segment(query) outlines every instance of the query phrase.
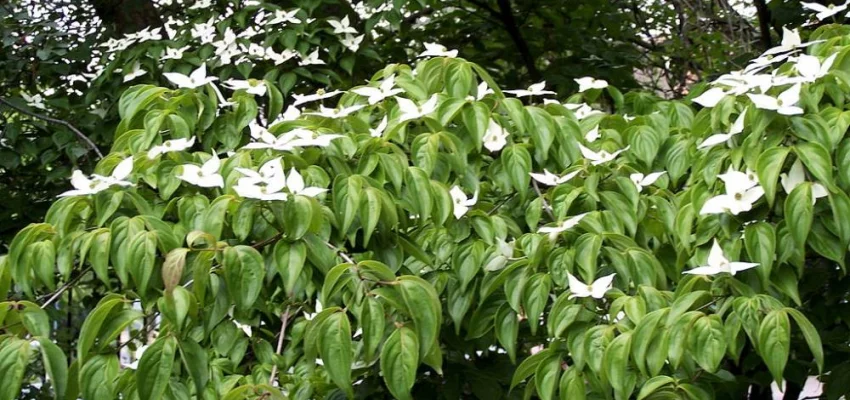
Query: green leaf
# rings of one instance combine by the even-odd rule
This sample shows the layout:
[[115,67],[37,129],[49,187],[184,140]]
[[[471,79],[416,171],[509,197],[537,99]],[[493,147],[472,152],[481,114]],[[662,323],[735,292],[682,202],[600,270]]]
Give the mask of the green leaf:
[[597,269],[597,259],[600,253],[602,242],[602,236],[592,233],[586,233],[578,238],[575,243],[576,253],[576,262],[580,270],[582,278],[586,282],[592,282],[595,277]]
[[306,245],[302,242],[287,243],[280,240],[275,246],[273,254],[276,266],[279,274],[284,283],[284,287],[287,293],[291,296],[295,293],[295,287],[306,263],[307,253]]
[[81,364],[85,365],[89,351],[97,338],[103,324],[114,308],[124,302],[123,298],[117,295],[109,295],[100,300],[91,313],[86,318],[81,327],[78,341],[77,342],[77,358]]
[[153,232],[141,231],[136,234],[132,239],[129,246],[128,268],[130,275],[135,283],[136,289],[141,296],[144,296],[147,291],[152,274],[155,266],[157,245],[157,234]]
[[407,275],[399,277],[397,287],[413,320],[420,348],[420,357],[424,358],[430,351],[432,347],[438,344],[438,334],[442,324],[442,308],[436,291],[429,283],[421,278]]
[[559,388],[560,400],[586,400],[586,394],[585,379],[578,368],[568,368],[566,372],[561,377],[559,384]]
[[787,311],[781,310],[774,310],[767,314],[760,324],[758,332],[758,350],[778,385],[782,388],[783,374],[788,358],[790,350],[790,324]]
[[365,203],[360,211],[360,218],[363,230],[363,240],[364,246],[368,246],[371,237],[378,223],[381,212],[382,203],[380,190],[370,187],[365,189]]
[[284,223],[286,230],[287,237],[293,240],[298,240],[304,237],[310,229],[317,214],[317,206],[315,200],[301,195],[290,196],[285,205]]
[[763,187],[768,204],[772,207],[775,198],[777,181],[782,170],[782,167],[790,149],[786,147],[774,147],[766,150],[759,157],[756,165],[759,184]]
[[559,380],[562,369],[561,366],[561,357],[556,354],[550,354],[550,357],[540,362],[535,371],[535,385],[537,392],[541,400],[551,400],[554,396]]
[[50,381],[54,392],[54,398],[59,399],[64,398],[68,384],[68,369],[67,358],[59,346],[52,342],[49,338],[43,337],[36,337],[39,343],[46,374]]
[[503,168],[507,171],[509,180],[514,189],[521,194],[526,194],[530,183],[530,175],[532,162],[531,157],[526,148],[520,145],[510,145],[503,150],[500,158]]
[[776,255],[776,236],[774,226],[765,222],[759,222],[746,226],[744,234],[744,243],[751,261],[759,263],[759,267],[756,269],[760,276],[763,283],[767,283],[770,277]]
[[537,273],[530,277],[523,291],[523,299],[522,304],[528,318],[531,334],[535,335],[538,327],[540,324],[539,320],[548,301],[552,285],[552,280],[550,275],[542,273]]
[[410,392],[416,380],[416,373],[419,362],[419,345],[417,337],[413,330],[406,327],[400,327],[393,332],[386,341],[381,352],[380,366],[385,384],[394,397],[400,400],[412,399]]
[[319,351],[328,375],[337,386],[345,391],[349,398],[353,398],[354,396],[351,380],[352,347],[350,323],[345,312],[336,312],[327,317],[319,327],[320,331],[318,339]]
[[24,340],[14,337],[6,337],[0,344],[0,374],[3,378],[3,383],[0,387],[0,400],[13,400],[18,398],[23,377],[26,367],[30,360],[31,352],[31,347],[29,341]]
[[377,354],[377,350],[383,338],[386,325],[383,303],[372,296],[367,296],[361,308],[359,321],[362,332],[364,355],[364,359],[368,362],[373,360]]
[[207,351],[196,342],[190,339],[179,342],[180,353],[183,364],[191,377],[196,389],[196,393],[203,393],[209,379],[209,365]]
[[668,376],[656,376],[646,381],[643,385],[638,395],[637,400],[642,400],[647,398],[659,389],[672,384],[675,384],[676,381],[672,378]]
[[805,243],[811,229],[813,220],[812,186],[810,182],[805,182],[796,186],[787,197],[784,206],[784,212],[785,220],[796,245],[801,250],[805,248]]
[[140,360],[136,379],[139,396],[141,400],[145,400],[158,399],[162,398],[168,386],[174,365],[174,360],[177,348],[177,340],[171,336],[167,336],[162,338],[158,338],[143,354]]
[[249,246],[241,245],[225,248],[223,259],[224,276],[230,296],[240,310],[247,310],[251,308],[259,296],[262,288],[265,274],[264,262],[261,254],[255,249]]
[[657,130],[649,126],[645,125],[640,127],[631,133],[629,143],[631,147],[629,153],[634,155],[646,165],[652,165],[660,149],[662,142],[662,136]]
[[722,322],[718,315],[710,315],[697,319],[690,330],[688,337],[690,354],[701,368],[709,372],[714,373],[717,369],[726,352],[727,344]]
[[512,363],[516,364],[516,355],[517,341],[519,325],[519,321],[517,313],[506,303],[501,306],[496,314],[495,321],[495,332],[496,338],[509,355]]
[[511,381],[510,390],[533,374],[534,374],[540,364],[546,359],[552,356],[552,349],[546,349],[528,357],[520,363],[520,364],[515,370]]
[[824,352],[821,340],[817,330],[805,316],[804,314],[797,310],[789,307],[782,309],[789,314],[794,319],[801,331],[817,364],[819,373],[823,371],[824,361]]
[[38,278],[45,286],[52,291],[56,288],[54,276],[56,271],[56,264],[55,247],[53,242],[49,240],[45,240],[30,244],[27,248],[28,256],[30,267]]
[[837,190],[833,176],[833,163],[829,151],[820,144],[813,142],[806,142],[795,145],[795,152],[805,165],[810,173],[832,191]]
[[603,373],[614,389],[618,399],[628,399],[634,386],[634,377],[630,376],[628,369],[632,332],[626,332],[616,337],[608,346],[605,351],[603,361],[604,368]]
[[[117,355],[113,354],[107,355],[97,355],[86,361],[80,370],[79,376],[79,380],[83,399],[115,399],[115,391],[116,381],[119,371],[119,364]],[[142,385],[137,376],[137,386]]]
[[166,293],[170,293],[174,288],[180,284],[185,266],[186,262],[186,256],[190,249],[182,248],[178,248],[169,252],[166,257],[162,267],[162,276]]
[[477,102],[468,104],[463,108],[462,115],[463,123],[472,138],[476,150],[480,151],[482,146],[482,141],[488,127],[490,118],[490,111],[484,103]]

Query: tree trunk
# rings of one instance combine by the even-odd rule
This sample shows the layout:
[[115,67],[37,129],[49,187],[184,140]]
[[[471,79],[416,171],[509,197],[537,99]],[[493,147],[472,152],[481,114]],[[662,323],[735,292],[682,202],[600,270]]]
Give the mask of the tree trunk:
[[103,22],[106,27],[116,34],[124,34],[136,32],[147,27],[161,27],[163,23],[156,8],[151,0],[90,0],[93,6],[97,15]]

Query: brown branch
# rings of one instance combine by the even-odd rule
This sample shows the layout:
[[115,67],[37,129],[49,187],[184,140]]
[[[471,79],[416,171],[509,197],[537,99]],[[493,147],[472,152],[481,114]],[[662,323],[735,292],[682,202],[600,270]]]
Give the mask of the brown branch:
[[93,268],[90,266],[80,272],[77,276],[67,282],[53,293],[39,308],[44,309],[57,299],[64,292],[73,285],[85,276],[87,272]]
[[541,80],[541,75],[539,71],[536,67],[535,62],[527,43],[522,36],[521,31],[512,12],[510,0],[498,0],[498,5],[500,10],[499,14],[506,30],[517,48],[521,56],[531,78],[535,82]]
[[[276,350],[276,355],[280,355],[282,350],[285,333],[288,324],[288,320],[290,316],[290,307],[288,304],[285,310],[281,317],[281,323],[282,323],[277,343]],[[277,370],[277,363],[275,362],[272,369],[269,380],[269,385],[274,385],[276,380]]]
[[54,118],[44,115],[38,114],[20,107],[1,97],[0,98],[0,104],[3,104],[21,113],[47,122],[64,126],[70,130],[93,151],[97,154],[98,158],[103,158],[103,155],[92,140],[68,122],[63,120]]
[[756,6],[760,33],[760,39],[763,49],[766,50],[772,48],[772,44],[770,28],[771,13],[766,4],[765,0],[754,0],[754,5]]

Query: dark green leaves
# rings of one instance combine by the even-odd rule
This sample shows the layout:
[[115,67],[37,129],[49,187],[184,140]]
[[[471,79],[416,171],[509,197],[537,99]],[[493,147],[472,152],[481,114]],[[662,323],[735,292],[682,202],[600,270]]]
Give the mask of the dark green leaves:
[[784,209],[787,224],[795,243],[799,249],[803,249],[812,226],[813,216],[812,187],[811,183],[805,182],[793,189],[786,199]]
[[384,344],[381,354],[380,366],[384,381],[393,396],[400,400],[412,399],[409,393],[415,382],[417,366],[419,365],[419,341],[414,331],[406,327],[400,327],[391,334]]
[[354,397],[350,379],[352,357],[351,328],[347,315],[343,312],[335,312],[326,318],[319,327],[319,333],[318,340],[319,352],[324,362],[325,368],[332,381],[339,387],[345,391],[350,398]]
[[30,360],[31,352],[30,342],[28,341],[13,337],[5,337],[0,344],[0,376],[2,376],[4,384],[0,386],[0,400],[13,400],[18,398],[22,380],[26,367]]
[[788,358],[790,350],[790,324],[787,313],[783,310],[773,310],[762,321],[759,327],[758,334],[758,349],[774,379],[777,383],[781,385],[783,380],[783,374]]
[[442,322],[442,308],[436,292],[430,284],[419,277],[411,276],[403,276],[398,278],[398,288],[413,321],[420,348],[419,356],[423,358],[430,352],[432,347],[438,345],[438,335]]
[[144,352],[139,362],[137,376],[137,386],[140,399],[145,400],[160,399],[164,394],[168,386],[174,365],[174,359],[177,348],[177,341],[173,337],[167,336],[158,339]]
[[528,151],[522,145],[511,145],[503,149],[500,159],[504,168],[508,175],[509,180],[514,189],[523,195],[528,189],[530,181],[531,164],[531,157]]
[[759,183],[763,188],[765,192],[765,197],[771,206],[775,200],[777,181],[782,170],[783,164],[790,150],[788,147],[775,147],[768,149],[761,154],[758,160],[756,170],[759,179]]
[[235,302],[237,307],[243,310],[249,309],[259,297],[262,287],[265,271],[263,258],[258,251],[248,246],[241,246],[230,247],[224,250],[223,260],[224,276],[231,299]]

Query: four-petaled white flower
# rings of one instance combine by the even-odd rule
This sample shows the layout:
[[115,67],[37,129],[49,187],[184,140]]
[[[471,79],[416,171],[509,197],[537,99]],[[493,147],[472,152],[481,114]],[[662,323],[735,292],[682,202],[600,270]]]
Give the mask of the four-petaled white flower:
[[577,278],[568,272],[567,271],[570,292],[571,291],[570,299],[575,298],[581,298],[592,297],[596,299],[600,299],[604,297],[605,293],[612,288],[613,280],[616,274],[617,273],[612,274],[596,279],[593,283],[589,284],[582,282]]
[[201,187],[218,187],[223,188],[224,184],[223,177],[219,174],[220,160],[214,151],[211,156],[201,167],[193,164],[186,164],[182,165],[182,172],[177,177],[182,180],[194,185]]
[[596,126],[585,134],[585,139],[590,143],[591,143],[595,141],[601,136],[599,132],[599,125],[596,125]]
[[399,122],[402,122],[421,118],[430,114],[436,110],[438,98],[436,94],[433,94],[427,101],[420,106],[417,106],[415,102],[409,99],[399,97],[395,97],[401,113],[399,116]]
[[319,100],[325,99],[339,95],[344,92],[338,90],[326,92],[320,88],[315,94],[304,95],[294,94],[292,96],[295,101],[292,104],[292,106],[298,106],[302,104]]
[[376,128],[369,128],[371,138],[372,137],[381,137],[386,129],[388,124],[388,120],[386,116],[384,116]]
[[556,239],[559,234],[574,227],[580,223],[580,221],[589,213],[583,213],[578,215],[571,217],[567,219],[558,225],[553,227],[546,227],[546,226],[538,228],[538,233],[545,233],[549,235],[549,239],[553,241]]
[[731,167],[728,172],[717,176],[725,183],[726,194],[716,196],[709,199],[704,203],[700,211],[701,215],[722,213],[729,212],[734,215],[751,210],[754,203],[764,195],[764,189],[758,185],[758,180],[754,172],[747,170],[747,172],[734,171]]
[[91,178],[86,177],[80,170],[76,170],[72,173],[71,182],[74,189],[59,194],[58,197],[76,196],[83,195],[95,194],[108,188],[113,185],[126,186],[132,186],[134,183],[124,180],[129,176],[132,171],[133,165],[133,157],[131,156],[121,161],[113,170],[110,176],[105,176],[93,174]]
[[709,148],[728,141],[734,136],[742,132],[744,128],[744,125],[747,108],[746,107],[736,119],[730,129],[729,133],[721,134],[715,134],[702,141],[697,147],[698,149]]
[[301,56],[301,61],[299,61],[299,66],[314,65],[322,65],[327,64],[319,58],[319,50],[318,48],[306,56]]
[[[592,109],[588,104],[584,103],[577,104],[573,103],[563,103],[562,106],[573,112],[577,120],[583,120],[583,119],[593,115],[602,114],[602,111]],[[552,101],[549,103],[559,103],[556,101]],[[545,100],[543,104],[548,104]]]
[[267,89],[265,81],[261,80],[254,79],[242,80],[230,79],[226,81],[223,84],[233,90],[246,90],[247,93],[259,96],[265,96]]
[[353,52],[357,52],[365,36],[366,35],[353,36],[355,35],[347,34],[342,38],[340,38],[340,43],[350,51]]
[[720,88],[711,88],[692,100],[693,102],[698,104],[704,107],[709,108],[716,106],[719,101],[723,99],[728,93],[724,89]]
[[315,132],[302,128],[297,128],[287,132],[278,137],[275,136],[262,127],[256,126],[252,131],[252,136],[259,139],[259,141],[250,143],[242,147],[245,149],[272,149],[282,151],[289,151],[297,147],[307,147],[312,146],[321,147],[325,147],[329,146],[332,140],[342,137],[342,135],[334,134],[315,135]]
[[286,187],[286,178],[282,166],[280,158],[275,158],[262,165],[258,172],[250,169],[237,167],[236,170],[245,176],[238,180],[234,190],[242,197],[268,201],[286,200],[288,196],[287,193],[280,192]]
[[177,59],[182,59],[184,52],[190,48],[190,46],[185,46],[181,48],[176,48],[166,47],[164,55],[160,57],[160,60]]
[[353,89],[351,91],[361,96],[367,97],[370,105],[376,104],[387,98],[403,92],[404,90],[400,88],[394,88],[395,82],[395,76],[391,75],[383,80],[379,86],[380,87],[370,87],[366,86]]
[[265,23],[266,25],[285,24],[290,23],[295,24],[299,24],[302,22],[296,16],[300,9],[295,9],[290,11],[280,10],[276,10],[273,18]]
[[328,189],[317,187],[306,187],[303,178],[293,167],[286,179],[286,188],[294,195],[300,195],[310,197],[314,197],[327,191]]
[[148,72],[143,69],[137,60],[131,67],[130,71],[126,72],[123,77],[123,82],[128,82],[140,76],[144,75]]
[[683,271],[684,274],[703,275],[715,275],[721,273],[728,273],[734,276],[736,273],[758,266],[758,263],[738,262],[730,262],[725,256],[717,240],[715,239],[708,257],[708,265],[695,268],[687,271]]
[[[805,182],[805,169],[800,159],[797,159],[792,166],[788,173],[784,173],[780,174],[780,180],[785,192],[790,194],[795,187]],[[826,197],[829,193],[825,187],[819,183],[813,183],[811,188],[812,202],[814,204],[818,198]]]
[[837,52],[823,61],[822,63],[818,57],[803,54],[799,56],[795,65],[795,68],[804,82],[813,82],[827,74],[832,66],[837,56]]
[[761,94],[747,94],[757,108],[765,110],[772,110],[784,115],[796,115],[804,113],[803,109],[795,105],[800,99],[801,84],[797,83],[792,86],[781,93],[777,97]]
[[358,33],[356,29],[350,26],[349,16],[345,16],[343,19],[338,21],[330,19],[326,21],[334,28],[333,33],[336,34],[356,34]]
[[305,114],[311,115],[315,115],[333,119],[343,118],[365,107],[365,105],[355,105],[348,107],[344,107],[340,109],[331,108],[320,105],[320,108],[318,112],[311,112]]
[[234,319],[231,321],[233,321],[237,328],[243,331],[248,337],[252,337],[252,327],[248,324],[243,324]]
[[803,43],[797,29],[790,30],[783,26],[783,36],[780,45],[767,50],[761,56],[767,56],[775,54],[790,52],[799,48],[803,48],[815,43],[822,42],[822,40]]
[[548,186],[556,186],[560,184],[564,183],[570,180],[581,172],[581,170],[577,170],[562,176],[559,176],[551,172],[544,168],[542,175],[541,173],[528,173],[535,181]]
[[489,94],[493,94],[495,92],[487,85],[486,81],[482,81],[477,87],[476,94],[475,96],[469,95],[466,98],[467,101],[481,101],[485,96]]
[[598,152],[594,152],[594,151],[579,144],[580,150],[584,158],[590,160],[592,165],[599,165],[613,160],[621,153],[628,150],[631,146],[627,146],[624,148],[610,153],[605,150],[601,150]]
[[579,85],[579,93],[592,89],[603,89],[608,87],[608,82],[604,80],[598,79],[591,77],[584,77],[573,80]]
[[548,94],[555,94],[555,92],[547,90],[544,90],[546,84],[545,80],[535,84],[530,85],[527,89],[511,90],[503,90],[503,92],[512,94],[517,97],[521,97],[536,96]]
[[488,123],[488,127],[483,138],[482,138],[484,147],[488,149],[491,152],[499,151],[506,146],[509,133],[505,128],[498,124],[495,120],[491,118]]
[[652,173],[645,175],[641,173],[636,173],[630,174],[630,180],[635,183],[635,184],[639,193],[642,191],[644,187],[649,186],[655,183],[660,177],[666,173],[666,171]]
[[449,191],[452,198],[454,207],[453,212],[456,219],[459,219],[468,212],[469,208],[472,207],[477,203],[478,191],[476,190],[472,198],[468,198],[462,189],[456,185]]
[[196,138],[194,136],[190,138],[181,138],[164,141],[161,145],[151,147],[148,152],[148,159],[155,159],[158,155],[171,152],[182,151],[193,146]]
[[418,55],[418,57],[442,57],[455,58],[459,52],[456,50],[449,50],[444,46],[437,43],[427,43],[427,42],[422,44],[424,45],[426,50]]
[[844,11],[848,8],[848,2],[840,5],[831,4],[827,5],[823,5],[818,3],[813,3],[801,2],[800,4],[803,8],[811,10],[816,12],[816,18],[821,21]]
[[140,345],[134,353],[134,361],[121,365],[125,368],[135,370],[138,368],[139,361],[149,346],[147,345]]
[[180,73],[168,72],[163,74],[169,81],[178,86],[178,88],[188,88],[192,89],[200,87],[217,80],[217,77],[207,76],[206,64],[202,63],[200,67],[191,72],[189,76]]

